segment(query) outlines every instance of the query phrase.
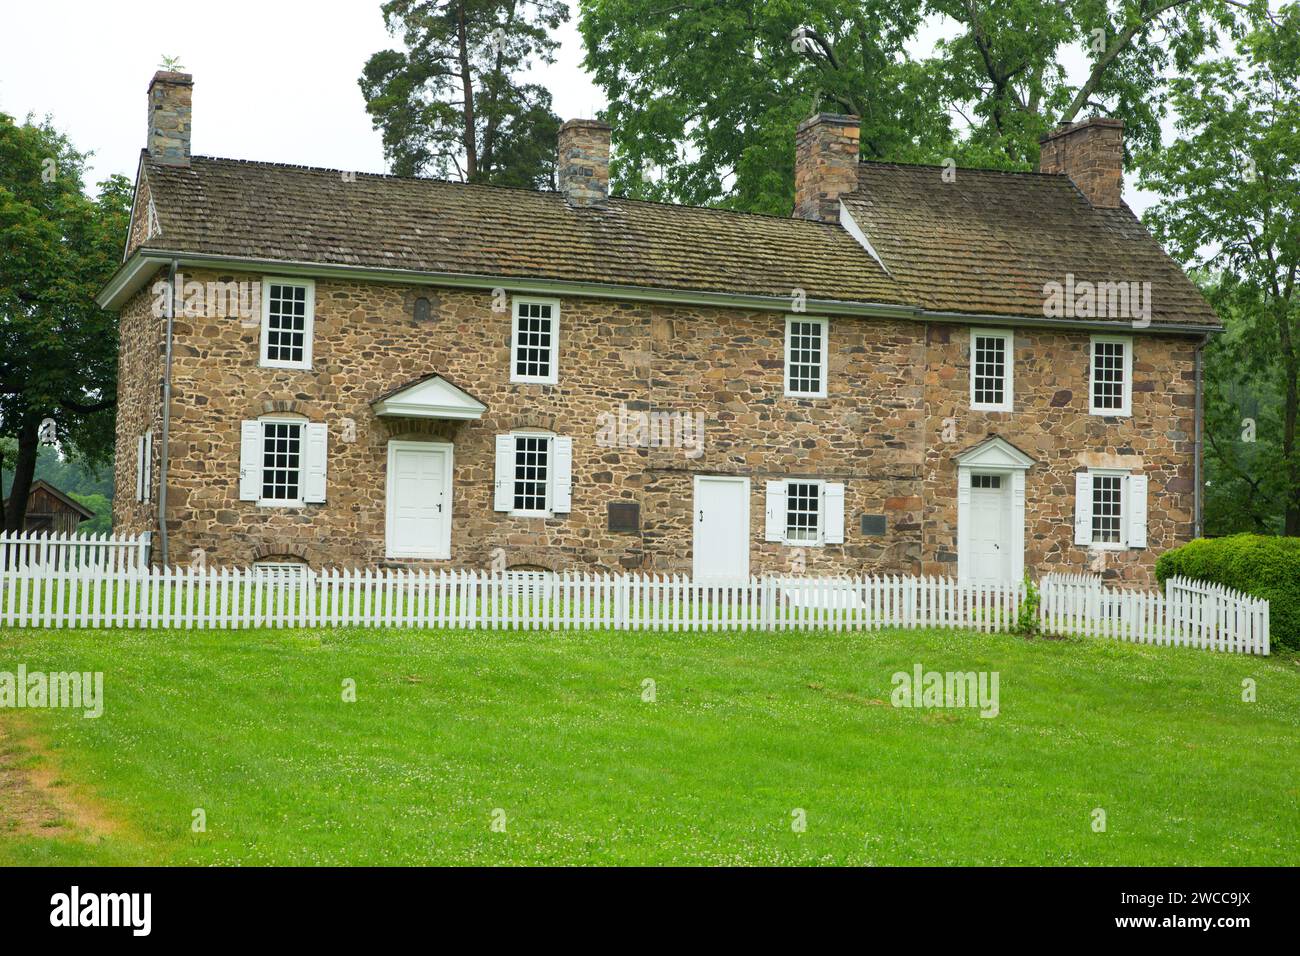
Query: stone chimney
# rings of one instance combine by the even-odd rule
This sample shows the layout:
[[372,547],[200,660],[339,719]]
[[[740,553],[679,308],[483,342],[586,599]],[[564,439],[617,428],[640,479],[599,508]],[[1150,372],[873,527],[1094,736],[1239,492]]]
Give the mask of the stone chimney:
[[1040,140],[1039,171],[1045,173],[1065,173],[1094,207],[1111,208],[1121,206],[1124,122],[1120,120],[1105,118],[1093,118],[1078,123],[1062,125]]
[[190,74],[165,71],[157,71],[149,85],[148,152],[155,162],[179,166],[189,166],[191,157],[191,126],[193,78]]
[[796,139],[794,217],[829,222],[839,222],[839,198],[858,189],[860,118],[856,116],[820,113],[802,121],[797,128]]
[[588,207],[605,203],[609,194],[609,173],[611,138],[611,126],[601,121],[574,119],[564,123],[559,131],[558,144],[558,188],[571,206]]

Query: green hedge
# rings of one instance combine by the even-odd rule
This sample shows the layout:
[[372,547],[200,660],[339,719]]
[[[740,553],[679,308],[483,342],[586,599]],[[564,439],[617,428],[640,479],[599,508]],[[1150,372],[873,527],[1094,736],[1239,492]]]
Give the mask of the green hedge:
[[1300,651],[1300,538],[1239,534],[1218,539],[1198,539],[1161,555],[1156,564],[1156,575],[1162,585],[1168,577],[1180,576],[1227,586],[1270,601],[1270,627],[1272,643]]

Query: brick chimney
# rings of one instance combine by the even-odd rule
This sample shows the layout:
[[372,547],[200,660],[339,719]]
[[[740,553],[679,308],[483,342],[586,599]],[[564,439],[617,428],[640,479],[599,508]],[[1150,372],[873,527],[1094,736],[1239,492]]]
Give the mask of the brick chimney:
[[801,122],[796,131],[795,194],[794,217],[829,222],[839,222],[839,198],[858,189],[860,118],[856,116],[820,113]]
[[189,166],[191,157],[191,126],[193,78],[190,74],[165,71],[157,71],[149,85],[148,152],[154,161],[170,165]]
[[574,119],[564,123],[559,131],[558,144],[558,187],[569,204],[576,207],[587,207],[605,203],[609,194],[609,173],[611,138],[611,126],[601,121]]
[[1094,118],[1077,123],[1064,125],[1040,139],[1039,172],[1067,174],[1094,207],[1114,208],[1121,205],[1124,124],[1121,119]]

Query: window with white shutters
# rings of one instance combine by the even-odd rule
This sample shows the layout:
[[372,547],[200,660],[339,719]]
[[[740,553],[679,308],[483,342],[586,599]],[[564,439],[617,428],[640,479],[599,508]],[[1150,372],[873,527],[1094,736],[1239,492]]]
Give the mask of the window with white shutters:
[[239,497],[265,506],[294,507],[312,503],[323,503],[326,499],[327,457],[327,426],[323,423],[311,423],[301,419],[267,417],[243,422],[241,429]]
[[520,432],[498,436],[496,446],[496,488],[494,496],[494,509],[522,516],[548,516],[571,511],[572,459],[572,438],[539,432]]
[[1076,474],[1075,544],[1101,549],[1145,548],[1147,544],[1147,507],[1148,477],[1115,470],[1092,470]]

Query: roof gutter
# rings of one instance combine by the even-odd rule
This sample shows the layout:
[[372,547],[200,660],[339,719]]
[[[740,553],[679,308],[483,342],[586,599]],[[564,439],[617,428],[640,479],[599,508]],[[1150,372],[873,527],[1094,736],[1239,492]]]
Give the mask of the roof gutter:
[[[122,266],[95,299],[102,308],[119,309],[158,268],[176,261],[181,267],[257,271],[286,276],[333,277],[349,280],[479,289],[503,289],[522,294],[559,295],[783,312],[792,312],[792,297],[688,290],[576,281],[398,269],[157,250],[141,248]],[[1148,334],[1210,334],[1222,331],[1221,327],[1179,323],[1156,323],[1140,329],[1126,323],[1026,316],[991,315],[929,310],[915,306],[873,302],[808,298],[802,311],[815,314],[891,318],[922,322],[1037,327],[1114,332],[1119,325]]]

